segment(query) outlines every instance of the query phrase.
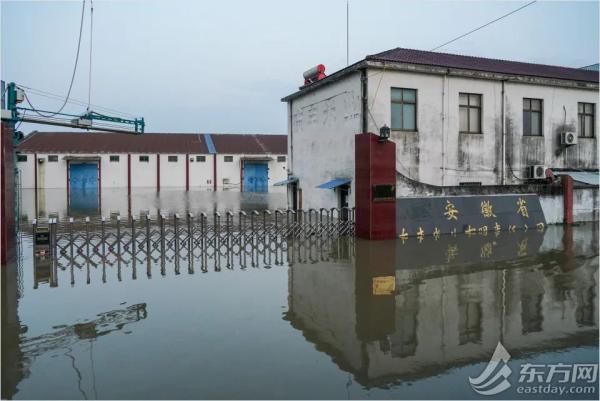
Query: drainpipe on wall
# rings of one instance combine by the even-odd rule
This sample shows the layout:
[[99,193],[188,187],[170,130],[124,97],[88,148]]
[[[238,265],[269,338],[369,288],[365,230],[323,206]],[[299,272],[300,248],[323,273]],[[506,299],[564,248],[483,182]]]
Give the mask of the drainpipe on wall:
[[289,107],[289,140],[290,148],[289,163],[288,174],[290,174],[290,170],[293,174],[293,153],[294,155],[293,148],[293,100],[290,100],[288,105]]
[[362,102],[361,107],[361,133],[365,133],[368,132],[368,79],[367,70],[368,69],[364,68],[360,70],[361,72],[361,98]]
[[506,133],[505,110],[505,80],[502,80],[502,88],[501,93],[502,97],[501,106],[501,129],[502,133],[501,150],[502,157],[501,170],[501,185],[505,185],[505,176],[506,154]]
[[445,104],[446,100],[446,89],[448,78],[448,72],[447,70],[443,77],[442,86],[442,108],[441,112],[442,122],[442,143],[441,141],[442,150],[441,154],[442,158],[442,170],[441,185],[444,186],[445,180],[445,146],[446,140],[445,138],[446,110]]

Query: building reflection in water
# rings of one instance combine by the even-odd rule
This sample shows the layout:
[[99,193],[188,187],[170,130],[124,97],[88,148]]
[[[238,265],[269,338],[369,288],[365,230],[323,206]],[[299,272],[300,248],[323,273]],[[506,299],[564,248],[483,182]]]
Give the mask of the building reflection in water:
[[[321,351],[327,353],[340,368],[353,374],[358,382],[368,387],[387,385],[400,381],[432,376],[454,367],[487,360],[500,340],[514,357],[526,352],[547,351],[598,343],[598,249],[597,227],[593,228],[594,235],[590,236],[590,226],[565,230],[553,228],[544,233],[535,231],[480,235],[471,238],[444,236],[437,240],[372,242],[356,240],[338,241],[337,247],[347,246],[347,250],[317,257],[292,259],[289,274],[289,310],[285,318]],[[394,290],[381,292],[380,283]]]
[[82,397],[88,399],[90,395],[86,394],[81,387],[82,373],[77,367],[75,357],[72,353],[74,347],[78,342],[85,341],[90,342],[90,358],[93,358],[93,342],[99,337],[104,336],[116,331],[121,331],[128,325],[147,318],[147,311],[145,302],[118,309],[108,311],[98,314],[94,320],[70,325],[54,326],[55,331],[32,337],[26,337],[22,334],[27,333],[27,327],[20,323],[18,313],[18,301],[20,297],[14,274],[16,270],[15,266],[9,265],[2,269],[2,379],[2,399],[12,399],[18,390],[18,384],[29,375],[29,367],[36,358],[48,353],[62,350],[72,361],[72,366],[79,380],[79,387]]

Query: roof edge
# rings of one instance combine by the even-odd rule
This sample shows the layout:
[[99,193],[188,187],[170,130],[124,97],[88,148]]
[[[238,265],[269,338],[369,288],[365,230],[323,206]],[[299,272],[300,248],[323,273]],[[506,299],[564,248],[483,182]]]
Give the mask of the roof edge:
[[360,70],[366,67],[366,59],[362,59],[357,62],[337,71],[330,75],[312,84],[303,86],[297,91],[281,99],[282,102],[288,102],[303,95],[323,86],[336,81],[348,75],[353,72]]

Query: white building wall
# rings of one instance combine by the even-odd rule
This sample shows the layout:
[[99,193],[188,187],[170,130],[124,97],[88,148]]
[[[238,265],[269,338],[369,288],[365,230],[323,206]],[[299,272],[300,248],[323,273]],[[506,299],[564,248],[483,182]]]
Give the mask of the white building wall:
[[[575,169],[584,168],[598,169],[598,155],[597,144],[599,117],[598,91],[562,88],[516,83],[508,83],[506,87],[507,131],[507,158],[517,176],[521,179],[524,170],[528,165],[541,164],[558,168],[571,168]],[[595,103],[596,107],[595,138],[578,138],[579,143],[564,150],[560,145],[559,138],[560,132],[565,131],[578,132],[578,102]],[[523,98],[534,98],[543,100],[543,137],[523,136]],[[510,172],[510,165],[506,176],[515,183],[520,182]]]
[[27,156],[27,161],[21,162],[17,162],[15,159],[15,165],[19,172],[20,177],[21,181],[21,185],[23,189],[34,188],[35,186],[35,175],[34,171],[35,161],[34,154],[23,154]]
[[[291,174],[299,179],[298,185],[302,192],[302,209],[337,206],[337,196],[334,190],[316,189],[317,186],[335,178],[354,178],[354,135],[361,132],[361,86],[360,73],[356,73],[329,84],[318,90],[310,92],[292,101],[290,111],[292,120],[288,140],[288,147],[293,150],[290,155]],[[351,208],[354,204],[354,196],[352,190],[354,183],[352,181],[349,202]]]
[[[202,189],[213,189],[213,158],[214,156],[210,154],[198,155],[192,154],[194,155],[190,155],[190,190],[199,188]],[[204,162],[196,160],[196,156],[204,156],[205,160]],[[191,159],[195,160],[192,162]]]
[[[241,180],[240,181],[241,173],[241,155],[224,154],[217,154],[217,189],[223,189],[240,188]],[[225,162],[225,156],[233,156],[233,162]]]
[[[185,187],[186,183],[186,154],[160,154],[160,184],[161,188],[176,187]],[[169,156],[177,156],[177,162],[171,162],[168,161]]]
[[[369,130],[376,133],[381,125],[391,125],[391,88],[417,89],[417,130],[413,132],[393,131],[392,138],[397,146],[397,171],[414,180],[433,185],[457,185],[461,182],[480,182],[484,185],[502,184],[502,83],[497,81],[392,71],[387,71],[380,80],[380,70],[369,72],[369,101],[373,118],[369,118]],[[577,102],[597,103],[598,91],[572,88],[561,88],[510,82],[505,84],[507,165],[505,171],[506,183],[520,183],[526,167],[535,163],[558,168],[598,168],[596,131],[596,138],[579,138],[579,144],[562,151],[558,138],[562,130],[577,131]],[[482,134],[459,133],[459,96],[461,92],[482,95]],[[543,137],[523,136],[523,98],[543,99]]]
[[[128,185],[127,154],[121,154],[114,153],[110,154],[100,154],[101,182],[102,188],[126,188]],[[110,161],[110,155],[119,155],[119,161]]]
[[[138,188],[156,188],[157,184],[156,174],[157,174],[157,154],[131,154],[131,186]],[[140,156],[148,156],[148,161],[146,162],[140,161]]]

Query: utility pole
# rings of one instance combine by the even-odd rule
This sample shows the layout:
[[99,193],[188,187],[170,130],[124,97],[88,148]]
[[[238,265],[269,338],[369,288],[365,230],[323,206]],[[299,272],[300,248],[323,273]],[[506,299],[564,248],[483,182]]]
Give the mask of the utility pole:
[[347,0],[346,9],[346,51],[347,67],[349,64],[349,0]]

